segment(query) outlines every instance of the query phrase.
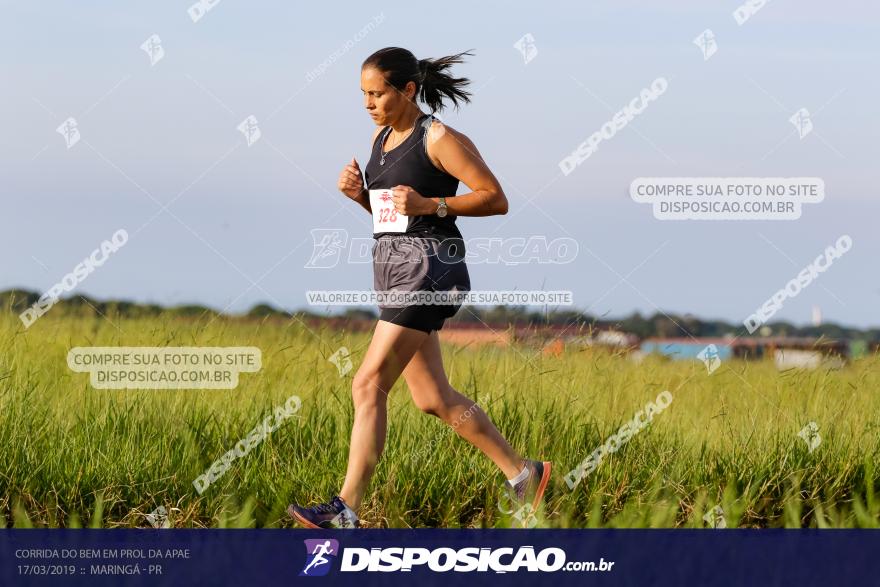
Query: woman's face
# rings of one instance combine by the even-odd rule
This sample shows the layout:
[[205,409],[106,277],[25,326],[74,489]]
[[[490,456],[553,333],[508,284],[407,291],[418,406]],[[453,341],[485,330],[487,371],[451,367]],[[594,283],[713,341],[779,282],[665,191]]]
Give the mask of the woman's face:
[[415,86],[414,82],[407,82],[404,93],[387,84],[381,72],[374,68],[364,68],[361,74],[361,88],[364,95],[364,104],[373,121],[380,126],[385,126],[392,123],[412,99],[408,94],[414,94]]

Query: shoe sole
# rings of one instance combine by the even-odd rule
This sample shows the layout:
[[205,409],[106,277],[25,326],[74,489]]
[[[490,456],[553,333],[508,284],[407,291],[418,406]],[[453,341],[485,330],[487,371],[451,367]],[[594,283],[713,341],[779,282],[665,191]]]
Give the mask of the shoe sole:
[[297,513],[293,508],[293,506],[289,506],[287,509],[287,513],[299,523],[303,526],[307,528],[316,529],[325,529],[307,520]]
[[532,505],[532,510],[536,511],[539,504],[542,498],[549,481],[552,466],[551,462],[543,461],[543,474],[535,495]]

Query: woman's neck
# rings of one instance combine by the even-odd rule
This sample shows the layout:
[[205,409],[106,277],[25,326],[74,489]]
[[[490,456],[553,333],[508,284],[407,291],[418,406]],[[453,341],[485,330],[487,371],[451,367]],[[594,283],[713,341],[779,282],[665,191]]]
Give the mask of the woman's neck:
[[409,131],[413,126],[418,118],[424,114],[418,107],[414,105],[410,108],[395,121],[390,125],[396,134],[401,135]]

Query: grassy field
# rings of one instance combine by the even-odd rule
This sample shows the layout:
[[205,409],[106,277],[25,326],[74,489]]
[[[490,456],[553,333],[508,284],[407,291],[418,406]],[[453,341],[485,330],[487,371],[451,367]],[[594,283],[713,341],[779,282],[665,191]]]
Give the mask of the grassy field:
[[[336,331],[307,331],[297,320],[167,319],[72,318],[55,309],[24,332],[16,316],[3,315],[0,325],[0,526],[149,527],[145,515],[163,505],[174,527],[287,527],[286,504],[328,499],[340,486],[344,475],[351,420],[350,373],[342,377],[327,359],[341,346],[350,348],[356,369],[369,341],[367,335]],[[704,527],[703,514],[720,504],[728,527],[877,527],[880,519],[876,462],[880,445],[880,362],[876,356],[854,362],[840,371],[776,371],[771,363],[726,362],[710,376],[699,362],[668,362],[652,357],[639,364],[609,352],[569,348],[556,357],[528,347],[444,347],[449,377],[458,390],[479,402],[514,447],[528,455],[554,461],[555,472],[538,525],[545,527]],[[360,516],[371,527],[493,527],[511,524],[497,509],[503,477],[493,464],[441,422],[416,410],[402,381],[390,396],[388,442]],[[236,390],[94,390],[85,374],[71,372],[65,360],[71,346],[256,346],[262,349],[263,368],[257,373],[243,374]],[[303,407],[199,496],[191,482],[293,393],[301,398]],[[562,477],[663,390],[670,390],[674,401],[651,423],[570,491]],[[817,422],[822,442],[812,453],[798,433],[810,421]]]

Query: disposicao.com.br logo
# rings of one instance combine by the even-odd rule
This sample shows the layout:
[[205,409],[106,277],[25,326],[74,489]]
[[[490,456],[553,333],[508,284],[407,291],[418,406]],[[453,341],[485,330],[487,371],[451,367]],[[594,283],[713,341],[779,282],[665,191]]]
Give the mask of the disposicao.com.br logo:
[[[601,558],[598,563],[594,561],[567,561],[564,549],[553,547],[545,548],[537,552],[533,546],[524,545],[516,548],[510,547],[491,548],[485,547],[467,547],[458,549],[449,547],[428,548],[418,547],[375,547],[371,548],[349,547],[343,549],[339,572],[410,572],[415,567],[423,566],[434,572],[484,572],[507,573],[520,571],[541,572],[572,571],[610,571],[615,563]],[[339,541],[330,539],[305,540],[307,555],[306,563],[300,576],[322,576],[329,572],[333,560],[339,553]]]

